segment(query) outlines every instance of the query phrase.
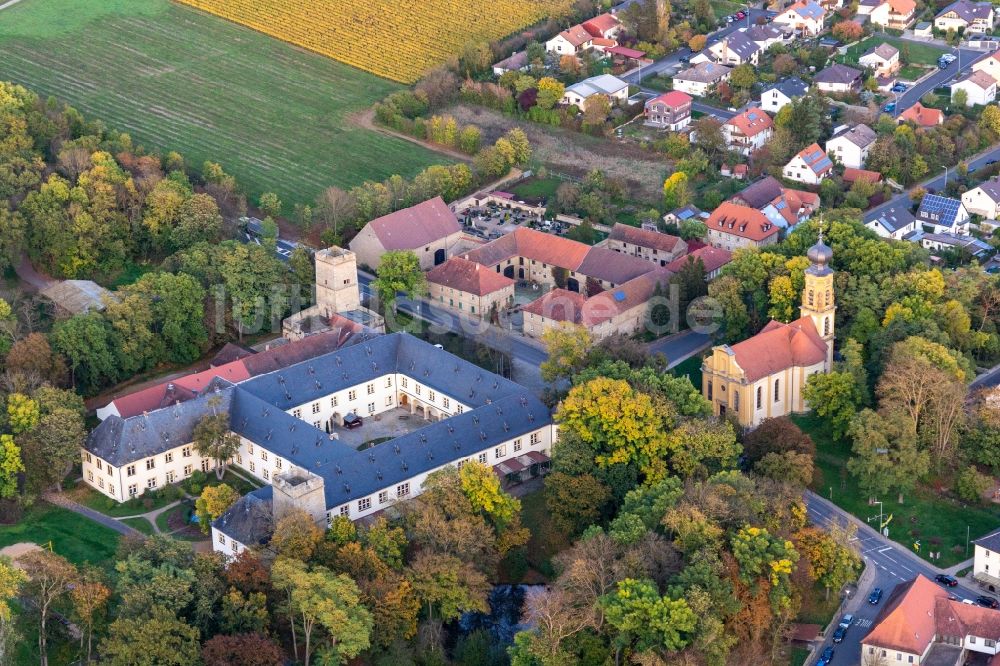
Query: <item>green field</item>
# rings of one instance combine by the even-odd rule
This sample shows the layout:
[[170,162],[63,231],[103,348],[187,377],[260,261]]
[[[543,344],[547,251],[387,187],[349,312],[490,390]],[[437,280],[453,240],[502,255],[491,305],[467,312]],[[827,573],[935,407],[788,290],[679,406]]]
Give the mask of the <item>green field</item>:
[[52,550],[76,564],[87,562],[101,564],[108,561],[114,554],[120,538],[119,534],[80,515],[44,502],[39,502],[26,512],[18,523],[11,525],[0,525],[0,548],[20,542],[30,542],[47,546],[51,543]]
[[932,67],[936,67],[938,58],[943,54],[950,51],[933,45],[912,42],[889,36],[873,35],[849,48],[846,57],[847,63],[857,63],[858,59],[867,51],[883,43],[889,44],[900,50],[900,60],[903,65],[918,65]]
[[137,144],[160,150],[177,150],[198,168],[206,159],[221,163],[252,196],[268,190],[278,192],[288,209],[296,202],[311,203],[326,186],[350,187],[368,179],[380,180],[396,173],[409,177],[430,164],[446,162],[442,157],[415,144],[356,126],[350,118],[401,86],[206,14],[162,0],[26,0],[0,12],[0,79],[18,82],[46,96],[54,95],[111,127],[130,133]]
[[[941,551],[941,559],[933,561],[938,567],[946,568],[959,563],[972,556],[971,546],[966,556],[966,538],[975,539],[997,529],[1000,524],[1000,510],[994,507],[968,505],[936,492],[926,485],[918,484],[915,489],[904,494],[904,502],[899,504],[895,493],[882,498],[884,515],[893,514],[893,519],[889,526],[889,537],[911,551],[916,540],[922,542],[918,555],[927,560],[928,551]],[[814,484],[814,491],[864,521],[878,514],[878,506],[869,506],[867,494],[859,489],[855,478],[846,471],[846,462],[850,455],[850,443],[833,441],[823,420],[812,415],[792,416],[793,421],[812,437],[817,447],[816,464],[822,473],[821,483]]]

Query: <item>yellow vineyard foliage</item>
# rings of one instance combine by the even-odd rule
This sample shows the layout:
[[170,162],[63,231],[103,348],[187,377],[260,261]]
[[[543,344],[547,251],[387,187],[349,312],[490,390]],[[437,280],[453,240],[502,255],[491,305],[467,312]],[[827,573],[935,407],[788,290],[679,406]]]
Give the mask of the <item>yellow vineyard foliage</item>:
[[263,33],[392,80],[411,84],[429,69],[460,53],[461,49],[470,42],[500,39],[549,16],[560,15],[568,10],[571,0],[178,0],[183,3],[246,26]]

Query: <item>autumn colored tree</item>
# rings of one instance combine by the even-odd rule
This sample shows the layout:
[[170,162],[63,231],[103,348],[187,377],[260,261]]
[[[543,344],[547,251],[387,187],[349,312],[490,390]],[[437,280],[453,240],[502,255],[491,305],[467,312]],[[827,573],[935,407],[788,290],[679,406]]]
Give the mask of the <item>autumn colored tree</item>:
[[27,580],[25,573],[19,568],[15,567],[8,558],[0,558],[0,623],[6,623],[11,621],[12,613],[10,605],[10,601],[16,598],[21,588]]
[[305,561],[309,560],[323,536],[323,532],[310,514],[300,509],[292,509],[278,519],[270,542],[271,546],[280,556]]
[[861,567],[861,559],[852,544],[852,540],[855,536],[857,529],[852,523],[845,527],[835,521],[828,530],[812,526],[804,528],[793,536],[796,548],[809,564],[813,579],[824,586],[828,599],[831,590],[839,590],[854,579]]
[[152,608],[148,615],[136,618],[120,617],[111,624],[107,635],[99,646],[102,662],[114,666],[188,666],[199,661],[199,633],[197,629],[189,625],[164,608],[157,606]]
[[694,53],[699,52],[705,48],[707,40],[707,36],[705,35],[699,34],[692,36],[688,42],[689,49]]
[[225,473],[227,462],[239,449],[240,441],[239,436],[232,432],[229,426],[229,415],[224,411],[217,411],[218,404],[211,403],[216,398],[209,398],[209,404],[213,412],[202,417],[195,426],[192,437],[193,444],[200,456],[212,458],[217,462],[215,470],[217,479],[221,480]]
[[590,474],[572,475],[561,472],[554,472],[545,477],[545,501],[553,523],[558,529],[570,536],[576,535],[588,526],[597,522],[600,517],[600,511],[610,498],[610,489]]
[[219,484],[214,486],[209,486],[205,488],[195,504],[200,526],[204,533],[209,533],[212,522],[220,516],[240,498],[239,493],[226,484]]
[[663,201],[664,207],[668,210],[673,210],[688,204],[691,200],[691,192],[687,174],[681,171],[677,171],[669,176],[664,182],[663,187]]
[[662,650],[669,652],[678,652],[688,644],[697,624],[697,618],[684,599],[674,599],[660,595],[653,581],[627,578],[617,583],[617,591],[600,599],[607,622],[618,631],[617,640],[626,646],[634,644],[639,653]]
[[855,42],[863,36],[864,30],[860,24],[854,21],[839,21],[832,29],[833,36],[842,42],[847,43]]
[[547,359],[540,364],[541,375],[544,381],[549,383],[568,378],[585,366],[587,357],[594,344],[591,334],[586,327],[569,324],[546,328],[543,332],[541,338],[547,352]]
[[538,106],[544,109],[552,109],[556,104],[560,103],[565,93],[565,85],[553,77],[544,77],[538,80],[537,86],[538,90],[537,101]]
[[82,581],[74,585],[70,592],[74,615],[77,623],[80,628],[80,640],[81,650],[85,645],[86,663],[91,661],[94,626],[99,616],[106,606],[111,596],[111,590],[95,576],[89,576]]
[[202,646],[201,655],[202,660],[206,666],[279,666],[284,662],[281,649],[270,639],[258,633],[232,635],[217,635],[210,639]]
[[74,565],[61,556],[45,550],[38,550],[22,555],[17,561],[29,580],[23,588],[26,595],[33,603],[37,610],[39,623],[38,644],[41,666],[48,666],[48,623],[56,603],[70,592],[71,586],[78,580],[78,571]]

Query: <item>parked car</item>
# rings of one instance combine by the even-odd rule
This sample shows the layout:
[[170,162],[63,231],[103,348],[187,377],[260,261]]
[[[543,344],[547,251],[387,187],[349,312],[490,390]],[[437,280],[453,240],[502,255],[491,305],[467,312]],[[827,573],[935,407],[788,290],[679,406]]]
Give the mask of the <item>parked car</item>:
[[939,574],[935,576],[935,580],[939,583],[946,586],[951,587],[955,587],[958,585],[958,581],[954,577],[944,574]]
[[344,417],[343,422],[344,427],[348,429],[352,429],[360,427],[364,424],[362,418],[353,413],[349,413]]
[[735,15],[737,19],[743,19],[746,17],[746,13],[744,11],[740,11]]
[[833,643],[838,643],[842,642],[847,632],[846,628],[842,626],[838,626],[834,632],[832,637]]
[[845,614],[841,619],[838,626],[845,629],[849,628],[853,622],[854,618],[852,614]]
[[905,84],[901,83],[897,83],[889,89],[893,92],[901,93],[906,91],[909,87]]
[[1000,602],[993,598],[983,595],[981,595],[976,598],[975,603],[981,606],[988,608],[995,609],[1000,608]]
[[872,605],[877,605],[882,597],[883,592],[881,588],[874,588],[868,598],[868,603]]
[[883,111],[887,113],[891,113],[895,111],[896,107],[896,103],[894,102],[889,102],[883,107]]
[[833,658],[834,654],[834,648],[831,646],[827,646],[823,651],[819,659],[816,663],[816,666],[827,666]]

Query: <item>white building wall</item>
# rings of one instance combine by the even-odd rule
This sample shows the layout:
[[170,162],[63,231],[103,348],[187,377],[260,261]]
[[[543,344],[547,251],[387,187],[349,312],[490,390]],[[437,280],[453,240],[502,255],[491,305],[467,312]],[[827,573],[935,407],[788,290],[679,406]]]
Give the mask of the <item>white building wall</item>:
[[197,470],[208,472],[215,469],[215,461],[209,458],[202,458],[191,443],[186,443],[164,452],[138,460],[119,467],[114,467],[90,452],[83,449],[81,465],[84,482],[103,494],[121,502],[140,496],[147,490],[155,490],[184,480]]

